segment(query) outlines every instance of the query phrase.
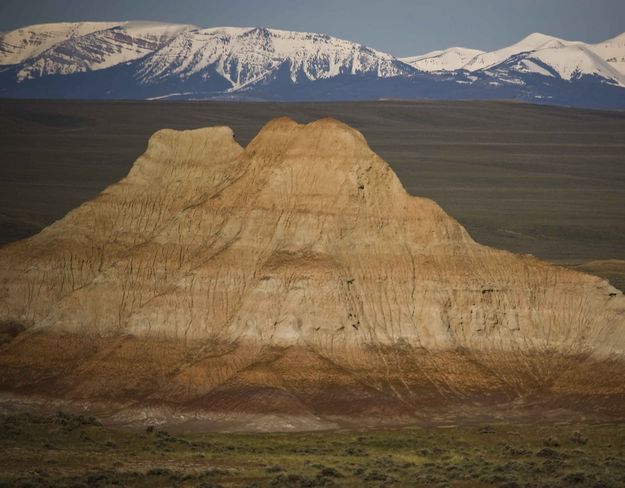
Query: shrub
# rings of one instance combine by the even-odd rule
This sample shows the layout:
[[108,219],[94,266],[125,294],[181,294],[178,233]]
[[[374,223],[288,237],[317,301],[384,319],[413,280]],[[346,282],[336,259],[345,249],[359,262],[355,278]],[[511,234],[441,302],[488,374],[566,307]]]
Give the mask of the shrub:
[[584,483],[586,481],[586,477],[584,473],[582,472],[577,472],[573,473],[570,473],[564,476],[562,479],[563,482],[570,485],[575,485]]
[[343,476],[339,471],[334,468],[330,467],[324,467],[319,473],[320,476],[326,477],[339,478],[343,477]]
[[157,477],[166,476],[170,476],[174,473],[172,471],[166,468],[154,468],[149,470],[146,474],[149,476],[159,476]]
[[557,438],[553,437],[549,437],[544,441],[544,445],[547,447],[560,447],[560,442]]
[[561,457],[561,454],[557,451],[549,447],[546,447],[537,452],[536,456],[540,457],[549,458],[557,458]]

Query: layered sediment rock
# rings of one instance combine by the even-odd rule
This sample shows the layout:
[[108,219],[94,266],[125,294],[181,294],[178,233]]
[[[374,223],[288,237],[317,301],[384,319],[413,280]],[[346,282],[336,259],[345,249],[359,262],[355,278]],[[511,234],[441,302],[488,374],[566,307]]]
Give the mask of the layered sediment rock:
[[244,150],[226,127],[179,132],[164,129],[152,136],[147,150],[124,179],[34,237],[0,249],[0,320],[27,328],[4,346],[0,356],[1,385],[5,390],[44,393],[79,400],[169,404],[197,411],[303,415],[328,417],[411,418],[435,406],[497,403],[527,397],[546,405],[598,410],[625,417],[625,297],[603,279],[477,244],[459,224],[432,201],[408,195],[387,163],[370,150],[360,132],[329,118],[303,126],[284,118],[271,121]]

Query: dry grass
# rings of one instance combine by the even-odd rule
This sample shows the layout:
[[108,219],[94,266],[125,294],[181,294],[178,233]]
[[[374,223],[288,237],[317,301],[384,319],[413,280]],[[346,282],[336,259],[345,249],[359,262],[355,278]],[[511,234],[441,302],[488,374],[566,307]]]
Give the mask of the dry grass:
[[144,487],[269,487],[362,486],[537,487],[584,486],[600,488],[625,486],[625,425],[590,424],[530,425],[497,425],[467,428],[411,429],[375,431],[289,434],[232,434],[168,433],[157,428],[133,431],[103,427],[95,419],[60,413],[45,417],[26,414],[4,416],[0,420],[0,486],[101,487],[123,486]]

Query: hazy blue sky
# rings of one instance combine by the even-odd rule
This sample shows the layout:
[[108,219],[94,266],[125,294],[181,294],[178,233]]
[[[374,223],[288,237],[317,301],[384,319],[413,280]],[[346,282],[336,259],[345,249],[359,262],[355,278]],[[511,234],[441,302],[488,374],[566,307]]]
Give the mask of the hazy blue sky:
[[236,26],[261,26],[295,30],[321,32],[362,43],[398,56],[416,54],[435,49],[457,45],[488,50],[512,43],[529,33],[537,31],[569,39],[595,42],[612,37],[625,31],[625,0],[318,0],[314,1],[294,0],[0,0],[0,32],[26,25],[45,22],[92,20],[154,20],[189,23],[206,27],[227,25]]

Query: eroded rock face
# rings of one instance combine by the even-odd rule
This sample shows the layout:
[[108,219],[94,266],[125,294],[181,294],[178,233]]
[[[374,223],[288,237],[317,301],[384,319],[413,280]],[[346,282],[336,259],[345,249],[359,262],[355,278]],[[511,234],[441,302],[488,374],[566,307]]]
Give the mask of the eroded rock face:
[[588,407],[616,415],[624,414],[625,297],[603,279],[476,244],[462,227],[431,200],[409,196],[388,164],[371,151],[360,132],[329,118],[303,126],[283,118],[268,123],[244,151],[234,140],[229,128],[219,127],[180,132],[163,130],[152,136],[147,150],[124,179],[34,237],[0,249],[0,320],[29,327],[3,348],[0,358],[3,389],[34,391],[78,399],[183,405],[195,411],[262,413],[333,417],[412,418],[432,406],[497,402],[538,394],[543,404]]

